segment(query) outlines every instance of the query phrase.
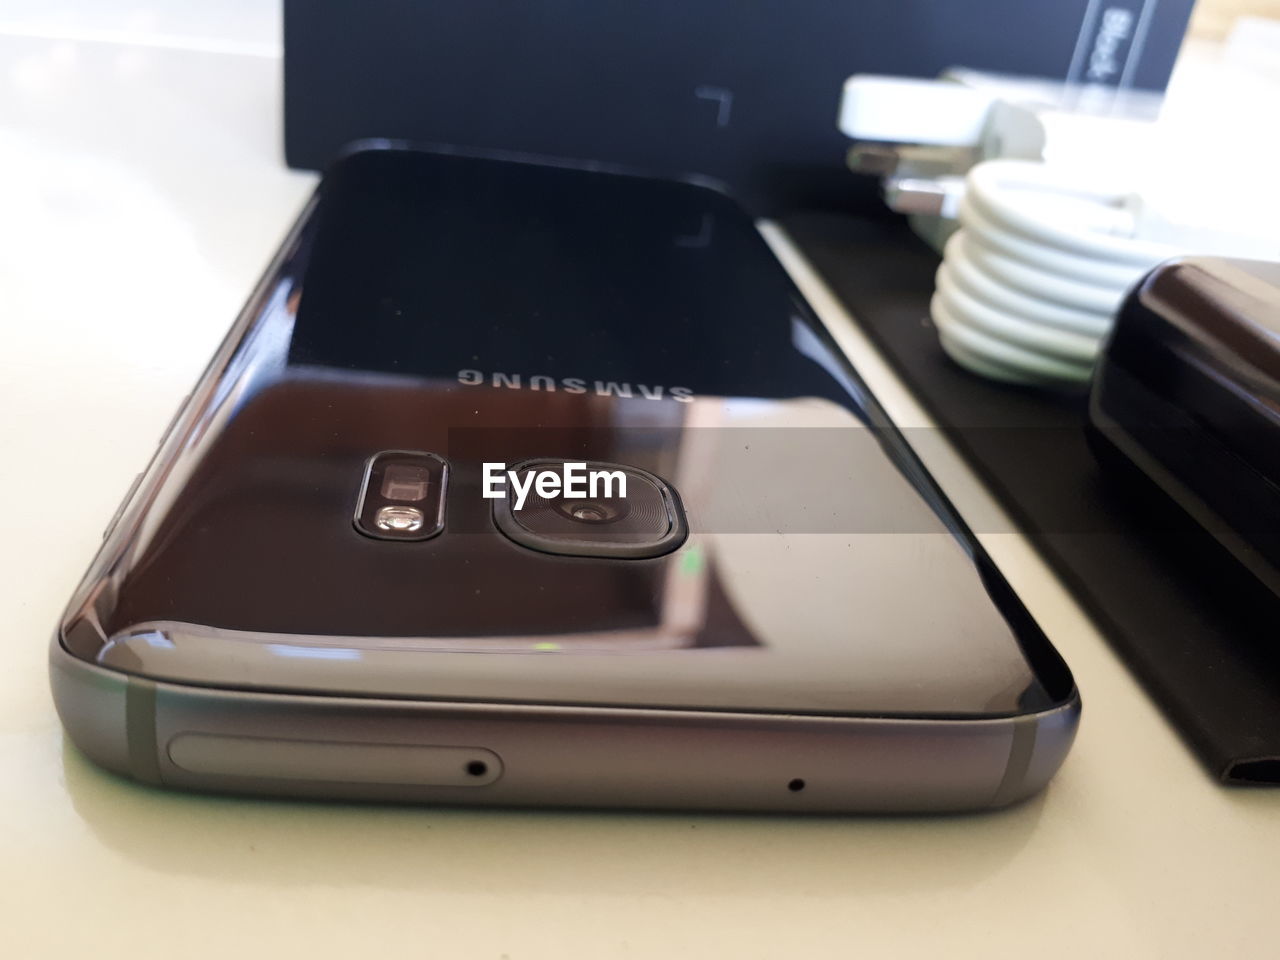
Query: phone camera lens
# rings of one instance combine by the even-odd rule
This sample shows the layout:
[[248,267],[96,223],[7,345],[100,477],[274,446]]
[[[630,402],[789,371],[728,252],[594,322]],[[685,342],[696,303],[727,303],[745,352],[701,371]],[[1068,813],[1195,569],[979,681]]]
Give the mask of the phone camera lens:
[[615,522],[627,516],[630,511],[625,501],[597,499],[599,500],[565,500],[556,502],[553,508],[559,514],[576,522],[590,524],[606,524]]

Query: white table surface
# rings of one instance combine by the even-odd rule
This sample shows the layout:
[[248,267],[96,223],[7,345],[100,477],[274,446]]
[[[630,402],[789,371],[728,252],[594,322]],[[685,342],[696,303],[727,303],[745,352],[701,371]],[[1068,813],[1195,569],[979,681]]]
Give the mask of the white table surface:
[[[278,33],[272,3],[230,0],[193,13],[181,3],[136,2],[125,14],[84,0],[47,12],[36,0],[6,0],[0,11],[0,447],[0,602],[8,656],[0,673],[0,957],[238,957],[242,956],[507,958],[1078,957],[1202,957],[1275,954],[1275,915],[1280,897],[1280,792],[1217,788],[1038,558],[1016,534],[989,534],[986,543],[1074,669],[1087,705],[1078,743],[1059,776],[1043,796],[1007,812],[972,817],[824,819],[408,809],[201,798],[140,787],[97,771],[65,742],[46,687],[45,646],[63,605],[98,545],[101,530],[315,180],[284,168],[280,150]],[[873,386],[903,424],[923,423],[920,413],[865,341],[818,288],[809,291]],[[984,495],[942,450],[929,458],[965,510]]]

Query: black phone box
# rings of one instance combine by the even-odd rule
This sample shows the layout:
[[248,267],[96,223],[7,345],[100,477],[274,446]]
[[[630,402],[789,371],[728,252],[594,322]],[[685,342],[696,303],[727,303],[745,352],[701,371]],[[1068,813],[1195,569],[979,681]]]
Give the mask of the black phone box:
[[416,0],[285,0],[285,87],[286,159],[294,167],[321,169],[349,142],[370,138],[612,164],[660,175],[699,175],[721,182],[756,214],[773,216],[807,206],[873,211],[879,204],[875,181],[852,177],[843,166],[847,143],[835,126],[842,84],[854,72],[933,76],[952,66],[1061,79],[1094,87],[1165,88],[1194,0],[1058,0],[1031,4],[1023,0],[761,0]]

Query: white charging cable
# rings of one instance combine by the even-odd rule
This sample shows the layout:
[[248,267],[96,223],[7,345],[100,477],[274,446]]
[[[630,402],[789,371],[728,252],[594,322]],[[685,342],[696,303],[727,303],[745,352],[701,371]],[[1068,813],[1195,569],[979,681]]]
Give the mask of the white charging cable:
[[970,169],[958,213],[960,228],[947,240],[930,311],[944,349],[957,363],[981,375],[1011,382],[1069,386],[1086,383],[1115,311],[1129,288],[1154,265],[1180,252],[1175,247],[1141,238],[1141,200],[1132,194],[1090,183],[1076,172],[1026,160],[990,160]]
[[[887,206],[910,217],[915,232],[944,254],[930,310],[944,350],[958,363],[984,376],[1019,383],[1077,387],[1088,381],[1103,340],[1125,295],[1146,272],[1164,259],[1189,254],[1280,260],[1280,243],[1274,226],[1280,219],[1275,192],[1265,190],[1275,152],[1276,126],[1256,122],[1257,92],[1253,87],[1223,86],[1220,97],[1197,97],[1205,109],[1188,113],[1185,95],[1180,122],[1154,120],[1157,94],[1118,92],[1103,116],[1093,115],[1074,87],[951,70],[939,81],[857,74],[846,81],[837,124],[852,141],[847,161],[854,171],[882,176]],[[1234,178],[1207,181],[1203,173],[1230,143]],[[1104,177],[1141,185],[1141,196],[1100,180]],[[1250,150],[1240,144],[1255,130]]]

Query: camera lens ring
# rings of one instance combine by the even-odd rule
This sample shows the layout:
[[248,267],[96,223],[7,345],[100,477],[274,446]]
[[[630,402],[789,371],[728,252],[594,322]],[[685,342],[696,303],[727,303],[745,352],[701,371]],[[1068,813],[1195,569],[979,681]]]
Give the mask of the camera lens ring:
[[[511,494],[494,499],[491,515],[496,528],[515,544],[537,552],[567,557],[605,557],[640,560],[659,557],[678,549],[689,536],[689,527],[678,492],[663,479],[645,469],[630,465],[587,460],[584,465],[591,470],[622,471],[632,478],[649,484],[657,491],[658,499],[654,506],[665,521],[665,532],[655,531],[652,539],[617,539],[609,536],[610,524],[594,524],[570,517],[569,523],[578,525],[584,536],[577,538],[559,538],[537,532],[526,525],[528,520],[515,512]],[[562,458],[544,456],[525,459],[510,466],[516,472],[538,468],[554,469],[570,461]],[[547,513],[565,521],[567,517],[549,508]],[[634,511],[628,496],[624,501]],[[581,505],[583,500],[570,501]],[[600,498],[588,498],[592,503]]]

